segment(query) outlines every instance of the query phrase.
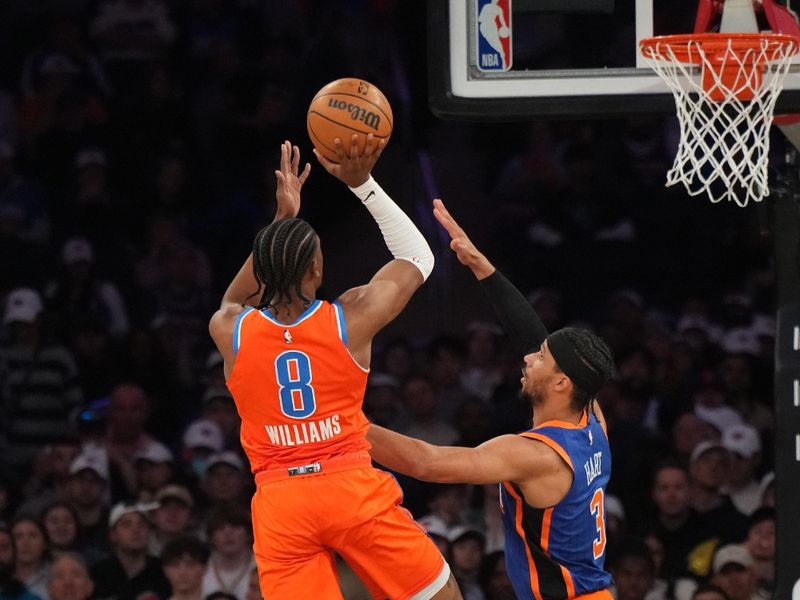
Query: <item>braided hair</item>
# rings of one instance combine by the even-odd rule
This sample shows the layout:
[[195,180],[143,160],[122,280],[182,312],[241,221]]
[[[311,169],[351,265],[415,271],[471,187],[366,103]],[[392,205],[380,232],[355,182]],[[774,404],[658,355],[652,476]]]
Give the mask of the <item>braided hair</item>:
[[[613,376],[615,370],[612,352],[604,340],[589,330],[571,327],[567,327],[562,330],[573,345],[580,359],[592,370],[603,375],[606,380]],[[582,410],[587,407],[596,394],[582,388],[573,382],[572,407],[576,410]]]
[[271,308],[281,304],[288,305],[291,301],[293,293],[302,300],[307,307],[312,300],[303,295],[301,288],[302,278],[313,258],[319,245],[319,239],[315,231],[307,222],[296,218],[287,218],[275,221],[258,232],[253,243],[253,269],[255,277],[259,284],[259,288],[254,295],[260,293],[262,284],[264,288],[258,309]]

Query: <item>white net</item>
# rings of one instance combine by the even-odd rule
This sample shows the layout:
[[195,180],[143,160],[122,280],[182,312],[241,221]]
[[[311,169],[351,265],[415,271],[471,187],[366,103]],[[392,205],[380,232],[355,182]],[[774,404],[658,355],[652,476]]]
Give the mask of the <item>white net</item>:
[[713,203],[726,199],[745,207],[750,200],[758,202],[769,194],[768,177],[769,130],[772,123],[775,105],[793,56],[798,52],[800,40],[787,36],[774,34],[746,35],[707,34],[703,36],[669,36],[644,40],[640,50],[648,63],[669,86],[674,95],[680,126],[680,142],[674,163],[667,175],[667,186],[682,182],[690,195],[706,193]]

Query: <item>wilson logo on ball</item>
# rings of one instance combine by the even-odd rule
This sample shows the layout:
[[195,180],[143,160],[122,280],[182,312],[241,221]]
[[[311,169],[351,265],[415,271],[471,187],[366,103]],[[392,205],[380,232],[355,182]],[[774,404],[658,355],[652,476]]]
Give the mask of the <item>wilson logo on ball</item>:
[[354,140],[359,155],[364,152],[368,135],[374,136],[376,144],[387,143],[392,133],[393,125],[393,115],[391,107],[383,93],[372,84],[356,78],[342,78],[323,86],[311,101],[307,113],[306,123],[310,139],[321,156],[333,162],[338,162],[336,139],[341,141],[343,151],[350,152]]
[[377,131],[380,125],[381,118],[378,114],[368,111],[363,108],[344,101],[333,99],[329,99],[328,106],[332,108],[345,111],[349,113],[352,120],[361,122],[373,129]]

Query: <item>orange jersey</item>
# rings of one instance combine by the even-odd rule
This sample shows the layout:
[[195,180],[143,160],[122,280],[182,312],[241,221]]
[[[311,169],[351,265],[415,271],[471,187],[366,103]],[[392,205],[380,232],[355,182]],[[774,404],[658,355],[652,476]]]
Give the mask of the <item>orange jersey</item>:
[[369,424],[361,409],[369,371],[357,364],[346,347],[347,338],[343,313],[340,304],[315,300],[295,322],[288,325],[280,323],[267,310],[247,309],[237,319],[233,334],[234,365],[227,384],[233,396],[242,421],[241,441],[254,473],[270,469],[299,466],[340,455],[367,451],[370,447],[365,437]]

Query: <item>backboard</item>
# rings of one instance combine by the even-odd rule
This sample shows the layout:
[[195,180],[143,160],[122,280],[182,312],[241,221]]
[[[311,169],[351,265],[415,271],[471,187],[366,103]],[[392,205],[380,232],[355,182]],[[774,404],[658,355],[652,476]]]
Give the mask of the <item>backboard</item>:
[[[471,120],[516,120],[534,117],[589,117],[674,114],[675,106],[668,89],[643,61],[638,50],[638,42],[646,37],[693,32],[699,0],[437,0],[428,2],[429,84],[431,109],[438,117]],[[778,114],[800,110],[800,62],[795,61],[775,110]]]

